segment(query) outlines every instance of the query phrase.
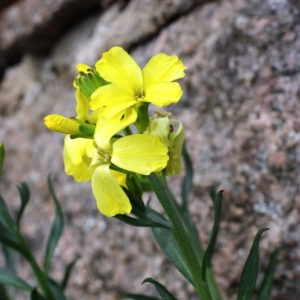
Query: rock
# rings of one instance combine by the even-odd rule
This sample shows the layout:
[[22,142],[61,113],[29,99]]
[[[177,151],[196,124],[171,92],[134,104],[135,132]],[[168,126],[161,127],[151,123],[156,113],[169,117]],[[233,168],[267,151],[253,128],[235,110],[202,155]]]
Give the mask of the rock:
[[[15,31],[15,40],[10,45],[24,55],[19,63],[8,69],[0,87],[1,99],[0,141],[6,143],[7,157],[0,190],[14,212],[19,204],[14,186],[21,181],[28,181],[32,189],[32,198],[23,219],[24,231],[35,246],[36,255],[42,260],[41,246],[47,236],[53,213],[53,206],[46,188],[46,176],[50,171],[67,219],[66,235],[71,232],[73,237],[64,237],[55,256],[59,275],[61,268],[79,254],[78,260],[67,292],[69,299],[116,299],[119,291],[154,294],[150,285],[140,285],[143,279],[150,276],[162,282],[181,299],[196,299],[193,290],[168,264],[155,245],[148,230],[125,226],[116,220],[103,217],[97,211],[89,183],[78,184],[64,174],[61,156],[63,136],[46,131],[42,120],[45,115],[55,113],[73,116],[75,104],[72,82],[76,74],[75,67],[80,62],[92,65],[100,58],[102,52],[114,45],[126,47],[142,67],[155,54],[161,52],[178,55],[187,66],[186,77],[180,81],[185,93],[178,105],[169,107],[175,116],[185,124],[187,145],[195,167],[194,185],[190,207],[205,246],[211,229],[213,216],[208,190],[214,184],[225,190],[221,227],[213,263],[224,299],[235,299],[240,275],[254,236],[259,228],[269,227],[270,231],[264,233],[260,248],[261,267],[265,271],[271,252],[279,245],[283,245],[276,273],[272,299],[296,299],[300,292],[299,254],[300,160],[299,58],[300,40],[298,24],[300,5],[297,1],[241,0],[212,2],[175,0],[153,1],[117,2],[78,23],[58,40],[54,35],[51,44],[54,48],[41,58],[31,51],[30,47],[39,48],[34,44],[35,34],[34,19]],[[55,19],[54,4],[40,29],[40,36],[47,33],[43,30]],[[180,195],[179,178],[172,178],[171,183],[175,195]],[[2,12],[6,13],[22,5],[18,2]],[[0,37],[12,34],[9,27],[1,32]],[[23,264],[21,274],[29,274]],[[74,15],[62,21],[74,20]],[[160,206],[153,201],[155,208]]]

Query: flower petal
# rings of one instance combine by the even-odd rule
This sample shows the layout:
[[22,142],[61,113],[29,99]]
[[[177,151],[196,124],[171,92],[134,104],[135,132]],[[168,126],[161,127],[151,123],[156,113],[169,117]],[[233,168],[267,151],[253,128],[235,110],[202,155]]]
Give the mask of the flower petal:
[[183,64],[181,60],[176,56],[169,56],[163,53],[156,55],[152,58],[150,60],[144,68],[142,72],[144,81],[144,88],[147,89],[151,85],[164,82],[170,82],[177,79],[184,77],[184,70],[187,68]]
[[97,206],[100,212],[105,215],[109,217],[114,216],[117,214],[130,214],[132,207],[128,198],[112,174],[109,168],[109,164],[104,164],[106,165],[101,165],[96,168],[92,176],[92,187],[93,193],[96,199]]
[[77,64],[76,68],[78,72],[82,72],[86,74],[87,74],[89,70],[91,70],[93,69],[89,66],[85,64],[79,63],[81,64]]
[[44,118],[44,122],[45,126],[51,130],[59,133],[70,134],[74,134],[80,132],[79,129],[79,125],[80,125],[76,120],[64,117],[65,116],[57,115],[49,115]]
[[96,126],[94,138],[96,143],[98,147],[104,150],[107,149],[111,149],[110,142],[111,137],[131,124],[136,121],[137,115],[136,111],[132,108],[127,108],[129,109],[124,110],[119,113],[108,119],[101,117],[100,116],[98,120]]
[[157,117],[159,118],[152,119],[151,118],[150,123],[147,129],[144,133],[144,134],[148,134],[156,136],[160,138],[161,143],[167,147],[171,146],[170,145],[169,137],[170,131],[170,121],[169,117]]
[[184,128],[181,122],[177,120],[173,120],[172,119],[171,124],[174,129],[176,127],[173,125],[177,125],[177,129],[173,131],[170,135],[170,142],[171,144],[169,148],[169,160],[166,169],[166,174],[169,175],[176,175],[180,173],[182,165],[182,161],[181,156],[185,133]]
[[83,138],[74,139],[70,139],[70,136],[66,136],[64,141],[65,141],[63,156],[65,168],[65,172],[69,175],[74,177],[75,181],[81,182],[91,180],[91,174],[88,170],[92,160],[93,146],[92,140],[82,139]]
[[77,103],[76,108],[77,118],[82,121],[86,121],[88,117],[89,105],[89,100],[87,99],[79,88],[79,87],[76,89],[75,96]]
[[149,135],[135,134],[136,135],[126,136],[118,140],[113,144],[112,163],[126,170],[132,171],[144,175],[148,175],[152,172],[160,171],[166,167],[168,159],[168,149],[160,141],[158,137]]
[[120,85],[111,84],[98,88],[91,96],[90,108],[93,110],[99,109],[98,115],[109,118],[123,110],[137,103],[137,101],[134,96],[134,90],[126,85]]
[[123,48],[119,47],[112,47],[109,51],[104,53],[102,57],[95,65],[97,71],[105,80],[110,82],[114,84],[118,84],[127,85],[135,89],[138,88],[138,89],[143,87],[143,79],[141,70],[137,64],[133,59]]
[[127,174],[117,171],[110,169],[110,171],[118,183],[120,185],[128,189],[127,182],[126,183],[127,175]]
[[180,86],[177,82],[171,82],[167,83],[160,83],[153,85],[150,86],[145,92],[145,98],[142,100],[145,102],[149,102],[159,107],[170,105],[172,103],[177,103],[180,99],[182,95],[182,90]]

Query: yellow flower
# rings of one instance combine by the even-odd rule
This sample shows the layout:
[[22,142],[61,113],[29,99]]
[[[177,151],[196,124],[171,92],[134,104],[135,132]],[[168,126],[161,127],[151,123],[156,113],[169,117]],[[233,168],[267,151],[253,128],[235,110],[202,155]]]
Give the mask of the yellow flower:
[[153,119],[150,119],[150,123],[147,129],[143,134],[150,134],[159,137],[160,141],[169,149],[169,159],[168,163],[166,167],[166,175],[176,175],[180,173],[182,164],[181,156],[182,148],[184,140],[184,128],[179,120],[170,120],[168,117],[172,115],[168,113],[157,113],[158,117]]
[[59,133],[70,134],[75,134],[80,132],[79,127],[80,124],[74,119],[67,118],[63,116],[59,115],[49,115],[44,118],[44,123],[47,128],[51,130]]
[[115,134],[129,125],[136,116],[131,110],[127,110],[129,115],[124,116],[123,111],[110,119],[100,117],[96,126],[95,137],[95,141],[97,145],[97,149],[94,154],[90,169],[92,173],[92,187],[93,193],[96,199],[98,209],[103,214],[110,217],[119,214],[130,213],[132,208],[129,199],[113,175],[110,170],[110,165],[113,164],[122,169],[144,175],[148,175],[152,172],[160,171],[166,167],[168,159],[168,149],[160,142],[158,137],[154,136],[138,134],[127,136],[117,139],[112,138]]
[[67,174],[74,177],[75,181],[82,182],[87,181],[91,179],[91,174],[88,169],[92,161],[94,150],[94,141],[91,139],[87,139],[81,138],[71,139],[69,135],[67,135],[64,140],[64,147],[63,156],[66,175]]
[[111,84],[100,87],[91,95],[91,99],[90,106],[92,110],[100,109],[98,115],[109,118],[127,108],[134,106],[138,106],[143,102],[148,102],[160,107],[178,102],[182,94],[182,90],[180,86],[177,82],[171,82],[177,79],[184,77],[184,71],[186,68],[177,56],[169,56],[165,54],[159,54],[153,57],[142,70],[128,53],[120,47],[113,47],[108,52],[104,53],[102,57],[95,65],[97,71],[105,80],[110,82]]

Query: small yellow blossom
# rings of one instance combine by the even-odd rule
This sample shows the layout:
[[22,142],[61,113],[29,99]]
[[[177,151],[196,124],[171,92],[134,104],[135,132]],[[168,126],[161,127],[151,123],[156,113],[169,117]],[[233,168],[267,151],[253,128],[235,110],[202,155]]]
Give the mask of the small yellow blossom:
[[90,108],[93,110],[99,109],[99,115],[104,117],[109,118],[127,108],[139,105],[144,102],[149,102],[159,107],[178,102],[182,94],[182,90],[180,86],[177,82],[171,82],[177,79],[184,77],[184,71],[186,68],[177,56],[169,56],[163,53],[154,56],[142,70],[128,53],[120,47],[113,47],[108,52],[104,53],[102,57],[95,65],[97,72],[107,81],[111,83],[97,89],[91,96]]
[[59,115],[49,115],[44,118],[44,123],[48,129],[59,133],[70,134],[75,134],[80,132],[79,127],[80,124],[74,119],[67,118],[63,116]]
[[98,209],[103,214],[107,216],[113,216],[117,214],[131,213],[131,205],[127,196],[116,179],[112,174],[110,170],[110,165],[113,164],[122,169],[144,175],[148,175],[152,172],[156,172],[160,171],[166,167],[168,159],[168,149],[160,142],[159,137],[139,134],[122,137],[116,140],[112,139],[112,136],[132,123],[131,118],[135,117],[131,109],[128,116],[120,117],[123,113],[117,115],[110,119],[100,117],[97,123],[95,134],[95,140],[97,147],[93,157],[90,169],[92,173],[92,187],[93,193],[96,199]]
[[160,140],[169,150],[169,159],[168,163],[166,167],[166,175],[176,175],[180,173],[182,164],[181,153],[184,140],[184,128],[179,120],[170,120],[169,117],[172,114],[164,114],[166,113],[161,114],[157,113],[158,117],[153,119],[150,119],[150,123],[147,129],[143,134],[149,134],[157,136]]

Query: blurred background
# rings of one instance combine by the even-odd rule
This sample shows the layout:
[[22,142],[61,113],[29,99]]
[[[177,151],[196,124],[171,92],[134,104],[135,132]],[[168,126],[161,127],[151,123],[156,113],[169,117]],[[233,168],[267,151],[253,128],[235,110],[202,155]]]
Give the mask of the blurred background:
[[[222,219],[213,265],[224,299],[235,299],[242,267],[251,246],[253,238],[259,228],[266,227],[271,229],[264,234],[261,243],[261,271],[265,270],[271,253],[277,245],[282,245],[271,299],[299,299],[300,289],[300,110],[300,3],[294,0],[205,0],[21,0],[2,0],[0,4],[0,141],[5,144],[7,153],[1,186],[1,193],[14,214],[19,204],[16,185],[22,181],[28,182],[32,193],[31,201],[25,211],[22,226],[26,238],[41,263],[54,212],[54,206],[47,190],[46,178],[50,173],[66,217],[66,227],[55,254],[52,267],[52,276],[59,279],[66,264],[78,256],[67,291],[70,300],[114,300],[123,291],[155,295],[153,286],[141,282],[148,276],[161,282],[180,299],[197,299],[192,287],[169,264],[153,241],[150,230],[130,227],[113,218],[103,217],[97,210],[89,183],[76,183],[64,173],[62,160],[63,136],[47,130],[43,124],[44,115],[51,114],[74,115],[75,103],[73,83],[78,62],[92,65],[112,46],[119,45],[126,49],[143,68],[151,56],[161,52],[179,56],[187,67],[185,79],[180,80],[185,94],[179,104],[170,108],[174,116],[182,121],[186,129],[187,146],[195,166],[194,188],[190,200],[190,208],[201,234],[202,242],[206,245],[213,219],[209,188],[214,184],[225,190]],[[18,270],[21,277],[34,280],[24,261],[20,258]],[[180,188],[180,179],[172,179],[172,188],[178,197]],[[155,199],[151,203],[159,209]],[[27,299],[21,293],[19,299]]]

